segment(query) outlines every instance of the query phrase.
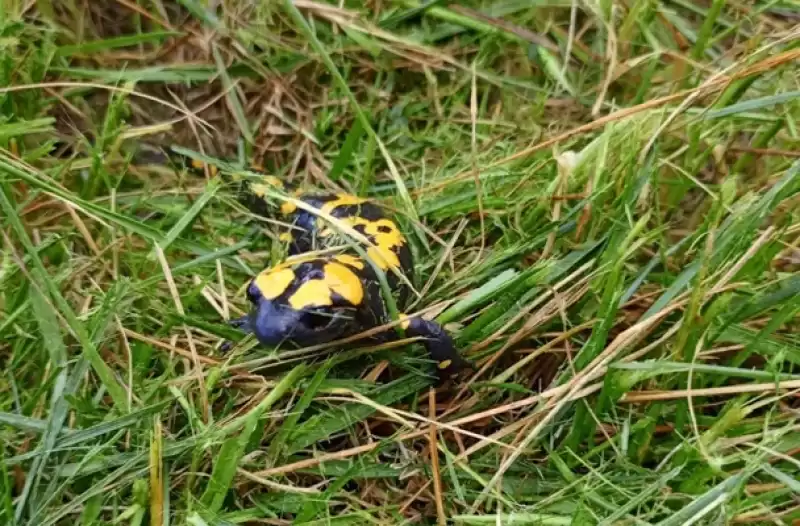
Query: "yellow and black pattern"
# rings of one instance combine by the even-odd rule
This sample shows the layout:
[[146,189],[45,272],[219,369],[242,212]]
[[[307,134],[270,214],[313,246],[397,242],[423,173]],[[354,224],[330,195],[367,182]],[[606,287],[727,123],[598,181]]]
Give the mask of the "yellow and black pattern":
[[[288,260],[260,272],[248,285],[247,296],[252,308],[249,314],[230,323],[247,333],[253,333],[262,345],[273,346],[289,343],[302,346],[325,343],[354,335],[387,322],[389,318],[374,268],[345,242],[334,225],[290,201],[275,204],[268,197],[269,190],[282,191],[312,208],[334,217],[366,238],[370,243],[362,245],[369,260],[385,273],[390,286],[403,305],[409,291],[397,275],[398,271],[411,282],[414,272],[412,256],[406,239],[396,222],[389,218],[381,207],[365,199],[345,193],[302,192],[283,183],[275,177],[263,174],[260,179],[248,180],[243,186],[241,201],[255,214],[279,219],[292,227],[281,235],[289,244]],[[408,336],[420,336],[436,366],[439,379],[451,377],[470,364],[459,355],[446,331],[439,324],[417,317],[405,317],[402,325]],[[383,341],[396,337],[396,332],[389,329],[376,338]],[[338,251],[315,256],[318,250],[342,247]],[[192,162],[191,169],[203,170],[203,164]],[[218,175],[215,168],[208,173]]]

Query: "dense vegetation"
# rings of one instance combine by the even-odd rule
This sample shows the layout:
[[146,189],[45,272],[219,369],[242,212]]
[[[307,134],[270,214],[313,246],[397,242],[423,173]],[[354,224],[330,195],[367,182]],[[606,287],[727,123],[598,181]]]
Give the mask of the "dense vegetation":
[[[17,525],[172,524],[788,524],[800,522],[800,403],[800,198],[800,5],[796,0],[490,1],[385,0],[330,2],[307,0],[121,0],[100,2],[4,0],[0,6],[0,365],[0,523]],[[412,309],[444,322],[477,370],[457,384],[434,390],[421,345],[337,348],[335,353],[258,349],[247,340],[226,355],[219,344],[236,334],[223,322],[247,309],[243,289],[249,277],[281,256],[272,225],[245,211],[223,180],[152,163],[154,148],[262,165],[270,174],[309,186],[346,189],[381,201],[396,212],[413,245],[418,276]]]

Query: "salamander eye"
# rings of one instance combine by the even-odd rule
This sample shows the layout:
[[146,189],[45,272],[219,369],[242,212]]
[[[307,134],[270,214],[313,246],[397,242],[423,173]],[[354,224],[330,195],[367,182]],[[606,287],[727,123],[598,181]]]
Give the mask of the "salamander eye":
[[246,292],[246,296],[248,301],[253,304],[257,304],[261,296],[261,293],[255,285],[256,284],[252,284],[248,286]]

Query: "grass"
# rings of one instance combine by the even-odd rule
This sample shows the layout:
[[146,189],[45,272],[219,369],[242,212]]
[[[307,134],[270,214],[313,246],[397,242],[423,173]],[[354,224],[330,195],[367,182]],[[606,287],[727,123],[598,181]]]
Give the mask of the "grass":
[[[6,0],[0,12],[0,225],[3,237],[0,271],[0,525],[442,524],[798,524],[800,335],[800,76],[796,2],[665,1],[633,2],[316,2],[172,1],[64,2]],[[377,199],[395,212],[411,242],[418,270],[411,309],[442,321],[478,370],[457,384],[434,390],[419,345],[367,348],[344,343],[333,352],[239,346],[231,355],[219,352],[221,341],[238,336],[223,323],[246,310],[243,288],[249,277],[281,256],[273,228],[244,211],[227,185],[143,161],[147,145],[260,164],[273,175],[314,187],[341,188]]]

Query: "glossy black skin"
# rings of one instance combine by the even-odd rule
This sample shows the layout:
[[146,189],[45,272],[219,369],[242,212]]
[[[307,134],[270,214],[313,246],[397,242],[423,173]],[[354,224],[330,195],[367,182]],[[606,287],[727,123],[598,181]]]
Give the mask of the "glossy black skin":
[[[336,261],[336,255],[326,255],[288,266],[293,274],[292,281],[280,295],[270,298],[264,297],[254,278],[247,288],[247,297],[252,306],[250,313],[229,323],[247,333],[253,333],[262,345],[275,346],[287,342],[303,347],[330,342],[355,335],[390,321],[377,276],[371,265],[359,257],[354,250],[345,251],[351,259],[362,265],[344,265],[356,275],[363,293],[361,300],[355,302],[335,293],[331,293],[332,305],[310,305],[299,309],[290,305],[291,298],[304,283],[315,280],[324,280],[326,276],[325,265]],[[320,236],[320,229],[328,223],[309,212],[298,208],[287,213],[251,191],[246,182],[240,189],[240,199],[253,213],[267,217],[276,217],[292,226],[288,250],[289,258],[335,245],[341,247],[341,239],[329,236]],[[406,318],[403,326],[407,337],[420,337],[430,357],[436,364],[437,377],[442,381],[453,377],[466,368],[472,368],[472,364],[460,356],[447,332],[437,323],[418,317]],[[332,216],[341,219],[358,217],[370,221],[387,220],[383,209],[373,203],[363,202],[356,204],[345,204],[334,207],[330,212]],[[341,197],[331,193],[315,193],[305,194],[295,191],[293,197],[316,208],[320,208]],[[400,270],[411,283],[413,279],[413,259],[407,242],[393,250],[400,264]],[[408,288],[390,268],[384,272],[391,289],[398,296],[399,304],[403,306],[408,296]],[[373,342],[387,342],[398,338],[397,330],[389,329],[372,338]],[[354,229],[365,235],[374,244],[375,238],[366,234],[362,225],[355,225]]]

